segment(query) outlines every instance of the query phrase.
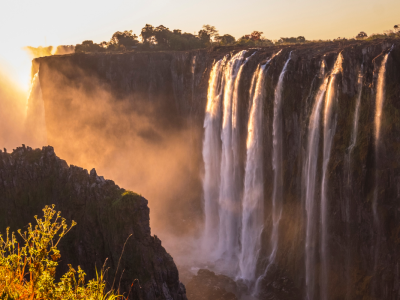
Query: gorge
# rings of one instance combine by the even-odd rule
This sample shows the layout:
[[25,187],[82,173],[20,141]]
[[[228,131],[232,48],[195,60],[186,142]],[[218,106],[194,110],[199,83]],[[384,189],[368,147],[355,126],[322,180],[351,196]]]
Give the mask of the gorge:
[[[33,81],[26,122],[29,136],[35,137],[35,146],[52,145],[59,156],[71,164],[97,170],[120,185],[142,194],[149,200],[151,228],[161,239],[182,273],[186,270],[208,269],[231,278],[243,289],[235,295],[240,299],[399,299],[400,207],[400,42],[394,39],[367,41],[327,42],[257,48],[224,47],[187,51],[68,54],[34,59],[32,67]],[[175,276],[172,300],[183,294]],[[147,299],[169,299],[165,295]]]

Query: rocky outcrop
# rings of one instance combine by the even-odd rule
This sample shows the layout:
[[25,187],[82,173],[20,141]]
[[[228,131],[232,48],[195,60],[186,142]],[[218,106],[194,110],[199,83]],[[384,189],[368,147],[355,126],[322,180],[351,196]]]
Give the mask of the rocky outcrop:
[[[178,271],[172,258],[162,246],[157,236],[151,236],[149,221],[149,210],[146,199],[139,195],[120,188],[112,181],[97,175],[95,169],[89,171],[69,164],[56,156],[52,147],[45,147],[41,150],[23,146],[18,148],[11,153],[0,151],[0,228],[3,233],[8,226],[12,231],[34,222],[33,215],[41,215],[41,209],[46,205],[56,204],[56,210],[60,210],[69,223],[74,219],[78,224],[65,237],[59,245],[62,257],[59,270],[61,275],[67,271],[67,263],[75,266],[80,265],[91,279],[95,276],[95,269],[100,270],[106,260],[109,268],[107,280],[111,287],[115,277],[115,288],[120,284],[121,292],[127,293],[133,283],[130,299],[151,300],[159,299],[172,300],[186,300],[185,288],[179,280]],[[116,274],[117,265],[121,255],[120,268]],[[120,255],[126,240],[124,254]]]
[[200,269],[197,274],[187,284],[187,294],[189,299],[194,300],[207,300],[211,299],[216,300],[236,300],[240,299],[235,295],[241,295],[242,291],[236,282],[230,278],[226,276],[222,275],[217,275],[213,272],[206,269]]

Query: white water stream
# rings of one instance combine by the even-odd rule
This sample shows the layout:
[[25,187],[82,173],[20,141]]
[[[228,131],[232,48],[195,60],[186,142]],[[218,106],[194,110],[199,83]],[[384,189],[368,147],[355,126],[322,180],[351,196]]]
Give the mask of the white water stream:
[[[313,300],[314,298],[315,283],[316,247],[316,237],[317,233],[316,226],[317,208],[315,196],[316,188],[316,175],[318,159],[318,150],[320,135],[320,121],[322,108],[329,79],[326,75],[321,85],[315,98],[314,104],[310,118],[308,127],[307,156],[304,166],[305,186],[305,206],[307,223],[306,224],[305,260],[306,282],[306,294],[308,300]],[[320,77],[323,77],[325,73],[325,64],[323,60],[321,66]]]
[[219,225],[218,209],[219,189],[221,144],[220,137],[221,109],[221,105],[223,89],[223,71],[226,60],[222,59],[215,63],[210,75],[207,102],[206,113],[204,123],[204,128],[205,132],[203,144],[203,157],[205,169],[205,173],[203,181],[204,201],[205,225],[203,240],[203,250],[208,253],[210,249],[213,249],[218,241],[218,232],[216,229]]
[[260,248],[260,237],[263,227],[264,194],[262,160],[262,114],[263,100],[265,97],[265,89],[264,85],[266,64],[258,67],[253,78],[255,86],[254,93],[250,88],[250,96],[252,96],[252,102],[248,125],[248,133],[246,145],[247,151],[246,160],[242,218],[241,247],[241,252],[239,258],[239,277],[247,282],[251,282],[255,280],[256,265]]
[[324,117],[324,132],[323,155],[322,180],[321,193],[321,259],[320,282],[320,300],[327,300],[328,270],[328,249],[327,245],[328,231],[328,195],[327,190],[328,186],[327,171],[330,159],[332,144],[336,129],[336,114],[334,114],[333,106],[337,100],[336,89],[336,82],[338,76],[342,70],[342,65],[343,59],[342,54],[339,54],[331,74],[330,82],[328,86],[325,104]]
[[282,127],[283,123],[282,116],[282,100],[284,80],[288,65],[291,59],[291,52],[284,66],[281,73],[275,90],[274,103],[273,130],[273,145],[272,164],[274,175],[274,182],[272,198],[272,216],[273,226],[271,236],[271,251],[268,264],[265,273],[266,274],[271,266],[275,261],[276,253],[278,248],[279,230],[279,225],[282,214],[283,189],[282,154]]

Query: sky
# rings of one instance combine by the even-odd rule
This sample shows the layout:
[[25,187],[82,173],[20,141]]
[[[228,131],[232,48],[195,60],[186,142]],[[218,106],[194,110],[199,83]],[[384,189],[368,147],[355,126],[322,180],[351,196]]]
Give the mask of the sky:
[[2,42],[0,49],[0,72],[7,73],[19,84],[25,88],[29,85],[28,75],[23,75],[30,64],[30,58],[20,49],[24,46],[32,46],[67,45],[80,43],[84,40],[91,40],[95,42],[108,41],[115,31],[131,30],[139,35],[142,27],[147,23],[154,26],[163,25],[171,29],[180,29],[185,32],[195,33],[205,24],[213,25],[218,29],[220,34],[230,34],[238,38],[255,30],[262,31],[265,37],[272,40],[291,36],[304,36],[308,39],[333,39],[339,37],[351,38],[361,31],[365,31],[367,34],[378,33],[391,29],[400,22],[400,0],[336,0],[332,1],[320,0],[251,0],[244,1],[232,0],[138,0],[72,0],[66,1],[44,0],[0,0],[0,35]]

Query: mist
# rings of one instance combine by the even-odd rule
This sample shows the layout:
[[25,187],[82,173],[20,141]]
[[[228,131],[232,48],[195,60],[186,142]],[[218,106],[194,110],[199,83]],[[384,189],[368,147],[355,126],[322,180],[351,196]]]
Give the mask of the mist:
[[151,231],[162,239],[164,245],[180,264],[188,264],[194,260],[196,247],[202,227],[202,192],[200,168],[203,162],[199,151],[202,140],[202,131],[191,125],[188,119],[180,116],[175,105],[168,104],[167,95],[137,92],[132,97],[120,96],[110,85],[93,73],[73,65],[56,66],[51,72],[51,79],[43,85],[44,77],[48,76],[49,70],[46,65],[39,69],[39,64],[34,58],[60,54],[69,52],[73,48],[64,46],[50,47],[25,47],[26,55],[33,59],[31,66],[18,70],[31,78],[28,92],[10,80],[10,74],[0,74],[0,146],[8,149],[8,153],[23,144],[33,148],[39,148],[49,145],[54,147],[56,155],[71,164],[90,170],[95,167],[98,175],[112,180],[121,187],[138,193],[149,201]]
[[[59,73],[57,67],[51,70],[52,81],[48,82],[49,66],[45,65],[40,67],[39,76],[40,82],[46,81],[42,88],[45,116],[34,109],[28,115],[28,119],[35,119],[35,125],[44,124],[47,132],[47,143],[54,147],[56,154],[68,163],[88,169],[95,168],[98,174],[114,181],[120,186],[140,194],[149,201],[151,231],[164,241],[172,231],[174,235],[193,234],[198,230],[201,218],[201,179],[198,171],[201,160],[194,151],[195,147],[201,140],[201,132],[190,127],[188,121],[178,117],[174,107],[154,98],[136,94],[130,98],[117,96],[109,85],[94,75],[84,71],[75,65],[63,66]],[[43,139],[42,129],[38,128],[35,134]],[[41,116],[46,120],[37,120]],[[31,101],[41,102],[30,98]]]
[[4,74],[3,75],[0,70],[0,118],[1,122],[0,131],[0,144],[2,148],[11,149],[24,143],[23,132],[24,134],[24,123],[26,112],[26,94]]

